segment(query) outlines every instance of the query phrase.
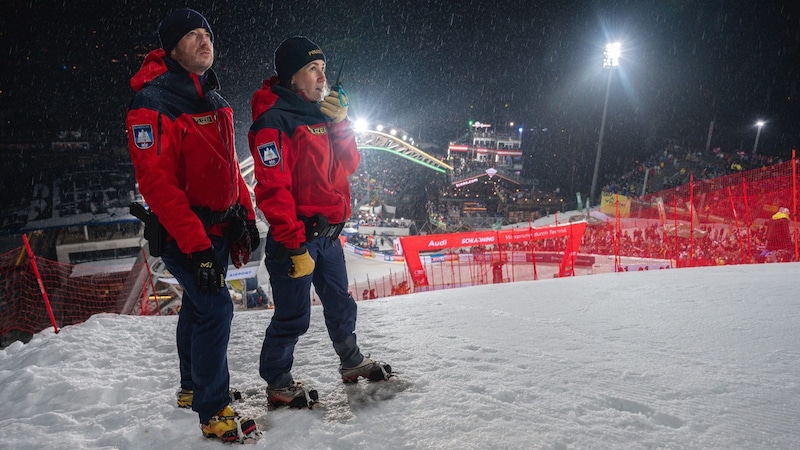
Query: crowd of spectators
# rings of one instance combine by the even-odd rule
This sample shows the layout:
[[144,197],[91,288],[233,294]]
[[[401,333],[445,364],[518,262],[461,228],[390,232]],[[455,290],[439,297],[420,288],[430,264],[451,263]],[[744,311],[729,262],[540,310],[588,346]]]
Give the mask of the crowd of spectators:
[[[668,260],[672,259],[677,261],[679,267],[688,266],[703,266],[765,262],[769,224],[753,226],[748,236],[747,230],[736,230],[734,226],[699,227],[695,238],[691,240],[687,237],[675,236],[664,230],[657,222],[640,228],[623,229],[618,232],[610,225],[589,226],[583,234],[578,253],[611,256],[618,255],[627,257]],[[562,252],[566,247],[566,238],[549,238],[535,241],[500,245],[500,252]],[[463,248],[460,252],[491,251],[491,248],[474,248],[469,250]]]
[[444,178],[443,174],[431,170],[410,160],[382,151],[365,150],[361,152],[361,162],[357,171],[351,178],[351,195],[356,205],[360,206],[364,205],[374,207],[383,205],[396,207],[393,214],[381,210],[379,219],[402,217],[419,219],[425,216],[424,204],[430,197],[435,197]]
[[[643,161],[637,161],[632,169],[621,175],[613,181],[604,186],[603,192],[624,195],[630,197],[636,197],[644,194],[657,192],[689,183],[692,176],[697,180],[710,179],[780,163],[782,159],[777,157],[762,155],[754,155],[744,152],[726,153],[717,148],[709,152],[698,150],[685,149],[678,146],[671,146],[663,151],[650,156]],[[648,186],[643,186],[646,178]]]

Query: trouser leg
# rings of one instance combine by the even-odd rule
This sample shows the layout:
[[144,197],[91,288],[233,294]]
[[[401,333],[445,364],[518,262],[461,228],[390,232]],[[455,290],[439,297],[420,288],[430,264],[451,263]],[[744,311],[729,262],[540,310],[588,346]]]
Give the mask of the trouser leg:
[[346,266],[343,252],[340,241],[332,241],[328,239],[319,239],[311,242],[317,253],[317,264],[313,276],[314,286],[323,306],[326,325],[330,339],[343,367],[353,367],[361,363],[363,357],[357,344],[355,329],[357,314],[357,306],[355,301],[349,293]]
[[267,235],[265,247],[267,255],[265,264],[270,277],[274,305],[273,316],[266,330],[260,357],[260,375],[271,387],[283,387],[292,381],[291,371],[293,363],[293,354],[298,338],[308,330],[310,322],[310,290],[312,277],[292,278],[288,276],[292,260],[288,257],[281,261],[275,258],[278,247],[271,234]]
[[[192,406],[204,423],[230,402],[227,351],[233,314],[233,305],[226,286],[212,293],[201,292],[196,288],[193,262],[179,250],[174,242],[170,242],[165,247],[162,258],[167,268],[176,278],[184,289],[183,301],[179,315],[179,325],[176,333],[181,370],[181,380],[182,386],[187,369],[190,374],[194,392]],[[219,259],[227,269],[228,247],[224,238],[212,236],[212,243]]]
[[191,372],[192,368],[191,360],[192,338],[193,323],[195,322],[194,309],[192,302],[185,290],[182,295],[181,307],[179,311],[176,332],[177,353],[179,357],[180,381],[181,389],[194,390],[194,385]]

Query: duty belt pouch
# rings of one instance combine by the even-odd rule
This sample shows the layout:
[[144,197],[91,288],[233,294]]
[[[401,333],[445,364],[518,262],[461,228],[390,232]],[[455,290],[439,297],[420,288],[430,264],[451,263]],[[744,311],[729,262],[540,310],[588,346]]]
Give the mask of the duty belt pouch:
[[192,206],[191,208],[203,224],[207,234],[213,225],[219,224],[227,222],[228,226],[224,233],[229,245],[243,238],[247,230],[246,219],[247,213],[246,209],[241,205],[237,203],[226,210],[221,212],[213,212],[207,207],[200,207]]
[[299,216],[300,220],[304,223],[305,229],[306,241],[310,242],[317,238],[327,228],[329,223],[326,217],[320,214],[316,214],[311,217],[307,217]]
[[160,223],[157,216],[151,211],[147,209],[140,203],[131,203],[129,212],[143,222],[145,226],[144,233],[144,237],[149,243],[149,251],[152,256],[157,257],[161,256],[167,237],[167,232],[164,227]]
[[299,218],[305,224],[306,241],[309,242],[318,238],[328,238],[335,241],[344,227],[344,223],[334,224],[330,224],[327,218],[320,214],[316,214],[310,218],[301,216]]

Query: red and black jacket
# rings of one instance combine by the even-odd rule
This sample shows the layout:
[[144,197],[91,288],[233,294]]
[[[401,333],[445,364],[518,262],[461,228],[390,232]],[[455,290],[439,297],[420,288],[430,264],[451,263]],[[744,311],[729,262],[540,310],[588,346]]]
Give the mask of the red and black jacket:
[[254,93],[251,105],[254,122],[248,133],[249,147],[254,159],[254,172],[257,183],[255,187],[256,202],[270,224],[270,230],[275,240],[291,250],[297,248],[306,241],[304,225],[300,218],[321,214],[332,224],[340,224],[348,220],[351,212],[349,178],[357,169],[360,160],[354,133],[347,119],[335,125],[320,111],[319,105],[279,85],[277,76],[264,81],[261,88]]
[[[172,238],[176,240],[181,251],[188,254],[209,248],[211,244],[205,227],[191,207],[206,207],[215,212],[223,212],[237,202],[246,207],[248,220],[255,220],[255,213],[247,187],[241,175],[234,144],[233,118],[231,106],[217,93],[218,85],[215,73],[210,70],[201,77],[186,71],[178,64],[165,56],[163,49],[155,49],[148,54],[141,68],[131,79],[131,86],[136,93],[127,111],[128,148],[141,194]],[[225,224],[211,226],[210,234],[223,235]]]

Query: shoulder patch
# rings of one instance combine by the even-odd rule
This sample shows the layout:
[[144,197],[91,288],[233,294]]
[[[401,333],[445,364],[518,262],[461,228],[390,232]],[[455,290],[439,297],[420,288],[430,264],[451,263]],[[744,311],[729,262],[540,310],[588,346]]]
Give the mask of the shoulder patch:
[[142,125],[132,125],[132,132],[134,143],[138,149],[145,150],[149,148],[153,145],[154,141],[153,130],[151,124],[146,124]]
[[267,167],[275,167],[279,163],[281,158],[279,153],[275,142],[268,142],[270,143],[263,144],[257,147],[261,161]]

